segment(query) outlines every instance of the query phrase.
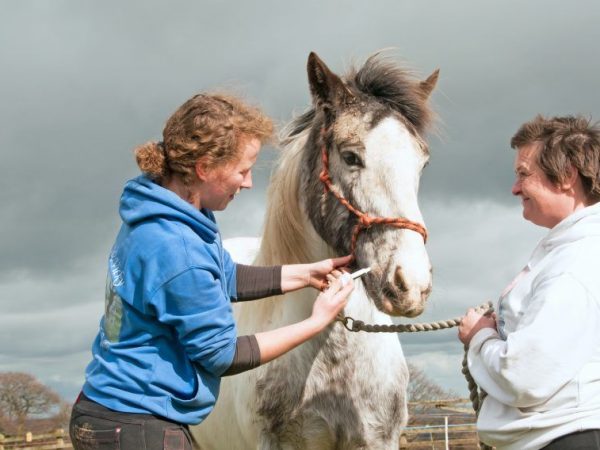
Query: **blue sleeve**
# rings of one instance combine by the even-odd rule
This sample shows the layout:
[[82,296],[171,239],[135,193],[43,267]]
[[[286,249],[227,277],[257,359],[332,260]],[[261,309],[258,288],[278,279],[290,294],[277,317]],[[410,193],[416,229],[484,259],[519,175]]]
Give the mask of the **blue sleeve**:
[[163,284],[153,297],[152,302],[156,309],[158,320],[173,327],[190,360],[197,363],[210,373],[219,376],[229,368],[233,360],[236,346],[237,332],[233,316],[231,302],[224,294],[219,276],[209,269],[197,268],[190,268]]
[[223,259],[224,269],[227,279],[228,293],[231,298],[237,299],[237,270],[236,268],[237,264],[232,260],[231,256],[227,250],[223,248]]

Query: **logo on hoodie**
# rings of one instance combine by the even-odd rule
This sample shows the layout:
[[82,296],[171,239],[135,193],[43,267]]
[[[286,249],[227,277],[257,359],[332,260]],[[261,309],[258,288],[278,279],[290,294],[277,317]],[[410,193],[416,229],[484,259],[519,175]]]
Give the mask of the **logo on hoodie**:
[[121,265],[120,261],[116,254],[114,248],[110,255],[109,260],[109,264],[110,276],[112,276],[112,282],[114,286],[120,286],[124,284],[123,271],[122,273]]
[[123,305],[121,297],[115,291],[111,275],[108,273],[105,294],[105,314],[103,324],[106,338],[111,342],[118,342],[120,334],[122,322],[122,315]]

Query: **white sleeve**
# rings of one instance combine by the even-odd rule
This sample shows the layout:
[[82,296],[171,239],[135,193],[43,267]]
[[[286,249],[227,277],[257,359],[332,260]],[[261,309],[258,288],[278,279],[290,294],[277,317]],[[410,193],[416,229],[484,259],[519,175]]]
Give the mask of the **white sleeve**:
[[544,403],[563,386],[574,378],[584,364],[589,360],[600,341],[600,302],[571,274],[564,274],[540,282],[530,299],[516,331],[509,334],[506,341],[502,340],[493,329],[481,329],[472,339],[468,354],[469,369],[477,384],[490,395],[502,403],[514,407],[527,407]]

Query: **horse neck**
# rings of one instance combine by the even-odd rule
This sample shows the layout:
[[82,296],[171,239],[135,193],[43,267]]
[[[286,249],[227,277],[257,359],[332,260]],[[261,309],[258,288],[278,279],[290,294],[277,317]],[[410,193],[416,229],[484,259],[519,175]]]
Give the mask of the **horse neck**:
[[[317,234],[311,224],[300,199],[299,191],[302,154],[307,136],[303,133],[284,146],[282,153],[271,179],[267,196],[267,206],[261,242],[254,264],[264,266],[305,263],[320,260],[333,256],[333,252]],[[240,313],[238,322],[246,331],[254,332],[263,328],[265,323],[275,326],[291,323],[308,317],[311,313],[312,305],[317,294],[314,289],[303,289],[298,291],[286,294],[286,300],[275,297],[255,302],[247,306],[243,304],[239,305]]]
[[271,181],[268,192],[267,207],[260,250],[257,256],[256,263],[260,265],[274,265],[304,263],[318,260],[334,256],[332,249],[319,237],[308,219],[305,209],[300,198],[300,180],[302,155],[308,135],[308,129],[285,146]]

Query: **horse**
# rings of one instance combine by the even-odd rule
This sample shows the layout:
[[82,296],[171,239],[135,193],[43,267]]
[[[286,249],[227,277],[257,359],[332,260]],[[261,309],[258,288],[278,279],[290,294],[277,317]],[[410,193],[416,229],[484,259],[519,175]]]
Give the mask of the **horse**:
[[[344,313],[365,321],[391,325],[393,316],[415,317],[422,312],[431,289],[431,265],[424,245],[423,220],[417,201],[420,175],[430,156],[423,136],[434,117],[427,101],[438,79],[438,70],[422,82],[381,54],[371,55],[360,69],[352,69],[343,78],[333,73],[317,55],[311,52],[306,65],[313,106],[290,123],[283,131],[281,155],[270,182],[263,236],[260,242],[241,238],[233,241],[232,256],[248,260],[253,245],[258,251],[254,265],[274,265],[306,262],[353,253],[353,268],[366,267],[373,269],[357,283]],[[406,393],[409,376],[399,339],[395,334],[349,333],[340,322],[333,322],[324,332],[283,356],[252,371],[224,379],[216,408],[202,424],[191,429],[195,440],[201,450],[246,449],[274,450],[399,449],[400,434],[408,418]],[[239,334],[250,334],[301,320],[309,316],[317,291],[305,288],[287,295],[234,305]],[[398,217],[415,224],[416,228],[399,228],[396,223],[364,223],[367,216]],[[325,189],[322,183],[325,163],[331,188]]]

